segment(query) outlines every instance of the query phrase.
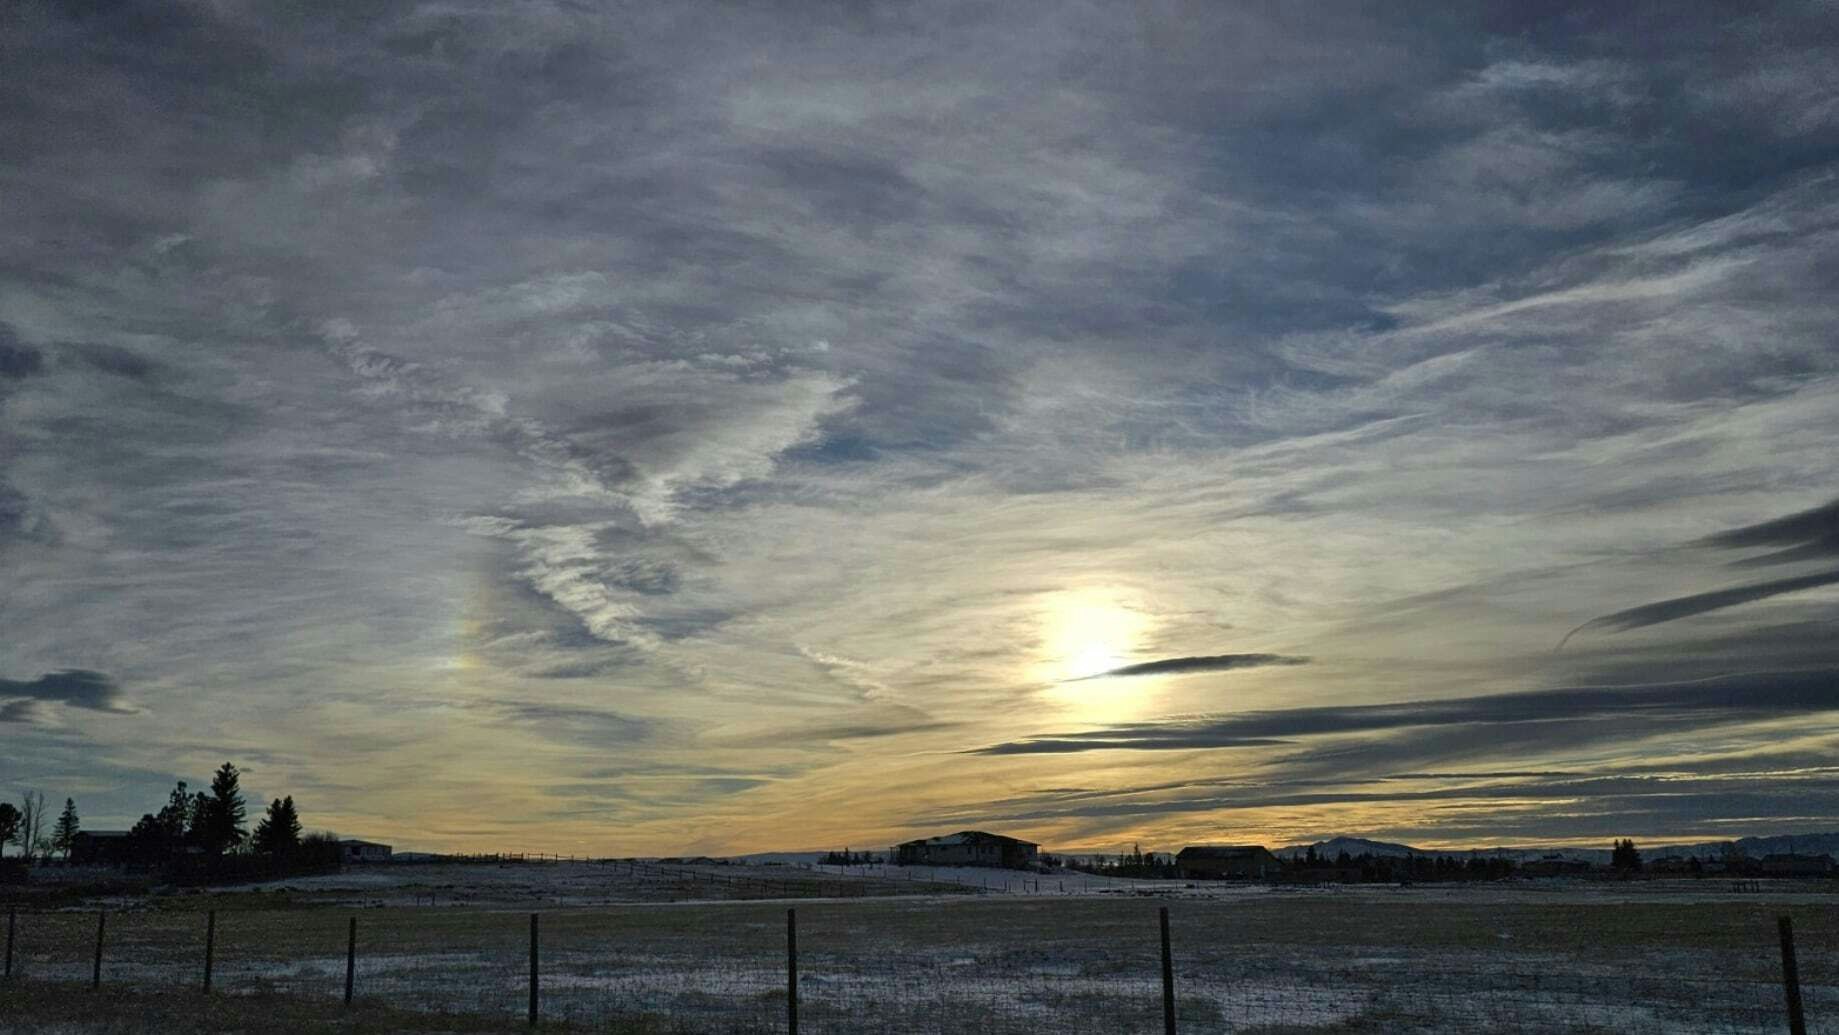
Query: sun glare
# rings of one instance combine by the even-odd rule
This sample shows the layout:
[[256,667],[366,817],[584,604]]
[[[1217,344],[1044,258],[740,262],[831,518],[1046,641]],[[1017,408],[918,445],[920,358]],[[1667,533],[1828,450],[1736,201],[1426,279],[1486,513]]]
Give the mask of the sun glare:
[[1111,595],[1093,592],[1055,596],[1044,612],[1040,675],[1055,684],[1054,696],[1078,710],[1085,719],[1115,719],[1132,712],[1144,686],[1135,680],[1095,678],[1129,663],[1149,623],[1145,616]]

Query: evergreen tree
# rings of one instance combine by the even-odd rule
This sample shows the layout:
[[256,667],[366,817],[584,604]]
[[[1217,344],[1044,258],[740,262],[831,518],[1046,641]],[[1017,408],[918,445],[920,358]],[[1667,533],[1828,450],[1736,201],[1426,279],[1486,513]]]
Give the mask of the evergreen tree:
[[254,850],[261,853],[282,856],[294,852],[300,845],[301,827],[292,797],[272,799],[265,814],[254,830],[252,841]]
[[245,827],[246,811],[239,787],[239,772],[232,764],[225,762],[214,775],[209,798],[200,795],[202,802],[201,845],[213,855],[221,854],[241,844],[247,837]]
[[73,799],[67,798],[64,808],[55,824],[52,839],[53,847],[64,852],[67,862],[80,826]]
[[1613,868],[1620,872],[1627,873],[1636,872],[1641,869],[1641,858],[1632,839],[1623,839],[1615,842],[1612,851],[1611,861]]
[[4,846],[17,841],[19,834],[22,818],[19,809],[10,802],[0,802],[0,852],[4,852]]

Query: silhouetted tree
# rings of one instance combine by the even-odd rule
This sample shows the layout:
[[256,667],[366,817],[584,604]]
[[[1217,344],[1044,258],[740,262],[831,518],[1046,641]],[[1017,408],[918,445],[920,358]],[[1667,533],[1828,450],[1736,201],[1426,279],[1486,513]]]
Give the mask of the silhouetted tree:
[[75,839],[80,827],[79,818],[75,809],[73,799],[67,798],[66,803],[56,822],[52,838],[53,847],[63,852],[67,862]]
[[192,801],[185,781],[179,781],[170,793],[168,803],[152,818],[153,826],[148,832],[156,835],[169,847],[176,846],[183,841],[191,825]]
[[1620,872],[1627,873],[1638,872],[1641,868],[1641,858],[1632,839],[1623,839],[1615,842],[1612,850],[1611,863],[1613,868]]
[[184,839],[188,845],[207,846],[210,803],[211,797],[201,790],[192,794],[187,807],[186,829]]
[[255,851],[276,856],[284,856],[292,853],[300,847],[301,825],[291,796],[271,800],[264,817],[258,822],[253,834],[252,844]]
[[21,815],[19,809],[9,802],[0,802],[0,853],[4,852],[4,846],[16,842],[20,833]]
[[246,815],[245,807],[239,788],[239,772],[231,763],[226,762],[215,773],[212,781],[210,798],[202,795],[201,814],[194,820],[201,834],[200,844],[211,854],[220,855],[242,843],[247,835],[244,826]]
[[22,847],[24,855],[29,859],[35,854],[43,851],[44,800],[42,793],[28,790],[22,793],[22,805],[19,811],[21,817],[16,841]]

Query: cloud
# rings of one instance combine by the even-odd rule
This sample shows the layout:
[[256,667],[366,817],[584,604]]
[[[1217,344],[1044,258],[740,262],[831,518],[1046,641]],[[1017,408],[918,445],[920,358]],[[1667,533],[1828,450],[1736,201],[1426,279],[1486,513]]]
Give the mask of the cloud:
[[1309,664],[1310,658],[1261,653],[1176,657],[1129,665],[1066,681],[1071,682],[1110,677],[1186,674],[1204,672],[1218,672],[1272,665],[1291,666]]
[[1560,649],[1577,632],[1599,629],[1622,631],[1658,624],[1766,599],[1779,595],[1839,584],[1839,568],[1830,571],[1757,583],[1655,602],[1602,616],[1573,629],[1559,644]]
[[[1780,518],[1711,535],[1696,541],[1694,545],[1725,549],[1742,549],[1763,546],[1787,547],[1769,553],[1735,562],[1740,566],[1770,565],[1839,555],[1839,500]],[[1618,632],[1662,623],[1828,585],[1839,584],[1839,568],[1827,571],[1766,581],[1663,600],[1598,617],[1568,632],[1558,645],[1560,650],[1578,632],[1602,629]]]
[[598,748],[636,745],[657,734],[658,727],[654,722],[608,710],[588,707],[528,702],[495,702],[490,707],[501,721],[530,730],[543,738]]
[[[1831,568],[1822,526],[1730,548],[1698,540],[1782,509],[1782,487],[1834,485],[1836,164],[1821,12],[1801,5],[1654,20],[1608,4],[1553,25],[1508,2],[1429,19],[1383,5],[1321,18],[1269,5],[996,5],[942,21],[874,11],[841,20],[798,5],[648,8],[589,1],[564,5],[347,5],[329,22],[228,3],[70,18],[30,3],[8,25],[7,49],[34,73],[0,79],[0,191],[8,200],[0,259],[0,670],[30,674],[80,657],[156,703],[128,734],[101,720],[84,733],[128,772],[164,771],[209,743],[241,745],[293,786],[335,785],[364,812],[335,822],[441,848],[546,837],[625,851],[774,847],[788,822],[822,841],[893,838],[914,812],[985,796],[993,767],[1016,786],[1136,782],[1090,766],[1094,741],[1240,746],[1194,759],[1195,779],[1345,780],[1348,771],[1509,771],[1597,761],[1623,733],[1664,754],[1704,728],[1647,713],[1322,732],[1209,725],[1239,715],[1457,699],[1524,687],[1672,683],[1721,672],[1831,668],[1822,591],[1722,611],[1684,636],[1557,637],[1596,609],[1721,592],[1751,553]],[[598,815],[475,822],[478,814],[534,818],[533,743],[559,783],[610,743],[633,765],[697,755],[719,773]],[[1097,629],[1109,655],[1195,673],[1194,644],[1268,644],[1275,660],[1235,677],[1055,681]],[[76,764],[53,743],[65,705],[21,696],[0,781],[49,778]],[[736,808],[718,780],[749,780],[792,756]],[[954,748],[1023,744],[968,768]],[[1121,811],[1097,835],[1137,833]],[[1120,768],[1168,757],[1117,751]]]
[[119,714],[133,714],[134,710],[113,680],[103,673],[84,669],[66,669],[49,673],[32,680],[0,679],[0,699],[9,699],[2,714],[6,721],[30,721],[33,717],[43,714],[40,704],[60,704],[67,707]]
[[43,353],[36,348],[20,341],[14,331],[5,324],[0,323],[0,379],[20,380],[41,372],[44,368]]
[[977,749],[969,753],[989,755],[1074,753],[1101,750],[1163,751],[1264,746],[1346,734],[1372,734],[1405,729],[1457,728],[1471,738],[1498,736],[1500,728],[1522,724],[1614,720],[1704,725],[1774,716],[1839,711],[1839,669],[1729,676],[1684,683],[1633,686],[1568,688],[1389,704],[1299,708],[1115,725],[1094,730],[1032,737]]
[[1730,549],[1742,549],[1766,546],[1787,548],[1739,561],[1741,565],[1766,565],[1839,556],[1839,498],[1824,505],[1779,518],[1712,535],[1700,541],[1702,545]]

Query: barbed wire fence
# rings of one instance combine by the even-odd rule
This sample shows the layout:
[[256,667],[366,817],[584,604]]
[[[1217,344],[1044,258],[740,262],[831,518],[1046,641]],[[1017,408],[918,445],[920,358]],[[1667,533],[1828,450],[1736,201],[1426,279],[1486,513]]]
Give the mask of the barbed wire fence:
[[1760,1033],[1838,1031],[1839,985],[1800,982],[1789,919],[1747,944],[1683,957],[1661,947],[1618,960],[1568,958],[1556,953],[1508,953],[1492,961],[1464,949],[1431,946],[1363,957],[1325,939],[1315,953],[1236,939],[1168,908],[1129,904],[1102,925],[1071,926],[1055,937],[979,926],[999,920],[969,909],[944,918],[936,903],[896,899],[870,914],[846,904],[701,903],[695,919],[668,905],[629,910],[610,923],[607,911],[240,909],[209,910],[8,911],[5,980],[52,983],[80,996],[122,987],[233,995],[257,993],[381,1003],[397,1008],[500,1018],[507,1026],[553,1019],[593,1026],[619,1020],[681,1031],[760,1032],[1032,1033],[1057,1029],[1184,1032],[1432,1031],[1703,1032]]

